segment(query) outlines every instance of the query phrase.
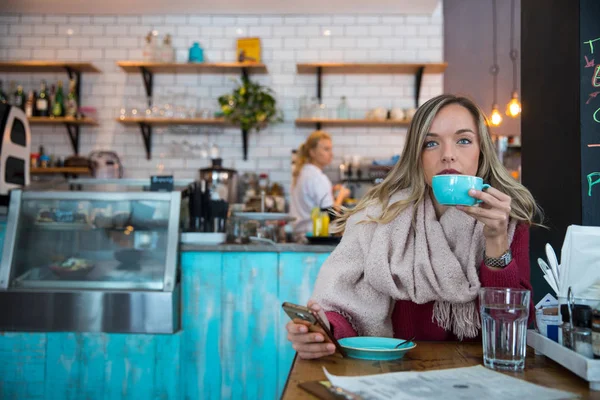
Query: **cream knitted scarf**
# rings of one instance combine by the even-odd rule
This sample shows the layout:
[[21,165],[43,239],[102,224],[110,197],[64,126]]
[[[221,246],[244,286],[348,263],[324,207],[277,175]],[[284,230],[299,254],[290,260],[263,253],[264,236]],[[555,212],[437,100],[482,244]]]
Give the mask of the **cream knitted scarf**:
[[[312,298],[321,304],[326,311],[336,311],[345,316],[360,335],[393,337],[391,314],[396,300],[408,300],[418,304],[434,301],[433,319],[441,327],[452,332],[460,339],[477,336],[480,326],[479,312],[476,308],[476,299],[480,288],[479,273],[485,246],[482,223],[453,207],[449,208],[438,221],[430,197],[427,193],[423,202],[408,207],[396,218],[388,224],[362,223],[369,216],[380,216],[381,207],[370,207],[354,215],[348,220],[342,241],[323,264],[318,276]],[[392,195],[390,204],[408,197],[409,188]],[[509,245],[512,241],[516,223],[511,221],[508,231]],[[416,217],[413,225],[414,206],[416,209]]]

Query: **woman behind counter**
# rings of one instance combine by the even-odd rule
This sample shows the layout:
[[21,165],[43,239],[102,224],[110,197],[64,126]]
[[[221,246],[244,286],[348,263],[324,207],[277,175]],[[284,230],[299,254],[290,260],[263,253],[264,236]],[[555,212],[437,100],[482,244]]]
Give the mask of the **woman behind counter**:
[[[323,131],[314,131],[299,148],[297,152],[297,160],[293,172],[291,195],[290,214],[296,218],[294,229],[296,235],[303,235],[312,230],[311,210],[316,207],[321,209],[332,208],[339,209],[345,199],[350,195],[350,191],[342,185],[333,186],[328,177],[323,173],[323,169],[333,161],[332,141],[330,135]],[[334,190],[338,192],[334,199]]]

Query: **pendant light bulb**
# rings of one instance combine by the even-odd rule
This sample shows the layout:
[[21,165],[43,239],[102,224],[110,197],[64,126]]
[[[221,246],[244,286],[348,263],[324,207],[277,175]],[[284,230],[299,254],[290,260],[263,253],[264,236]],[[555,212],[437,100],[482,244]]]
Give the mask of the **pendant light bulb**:
[[502,120],[502,116],[498,110],[498,106],[495,104],[494,103],[490,117],[491,123],[494,126],[498,126],[501,124]]
[[510,101],[507,105],[506,115],[511,116],[509,117],[515,118],[519,116],[521,112],[521,104],[519,100],[517,92],[516,91],[512,93],[512,97]]

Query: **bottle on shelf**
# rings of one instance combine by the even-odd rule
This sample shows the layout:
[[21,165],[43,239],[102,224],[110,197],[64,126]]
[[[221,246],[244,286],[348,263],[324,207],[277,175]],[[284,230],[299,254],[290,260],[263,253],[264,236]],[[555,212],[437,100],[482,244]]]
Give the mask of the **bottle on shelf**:
[[52,83],[49,97],[49,101],[48,106],[49,116],[52,116],[52,111],[55,103],[56,91],[56,86],[53,84]]
[[349,108],[347,103],[346,96],[342,96],[340,100],[340,102],[337,108],[337,118],[340,119],[349,119],[350,117],[349,112]]
[[69,83],[69,91],[66,102],[65,107],[65,116],[71,118],[75,118],[77,114],[78,108],[78,101],[76,91],[76,84],[75,79],[71,79]]
[[46,82],[44,79],[41,84],[39,95],[37,97],[36,102],[37,114],[41,117],[49,117],[49,95],[47,91]]
[[146,39],[146,43],[144,43],[144,47],[142,50],[142,59],[145,61],[152,61],[152,33],[148,32],[145,39]]
[[58,87],[56,92],[53,106],[52,111],[52,116],[55,117],[60,117],[64,116],[64,99],[62,85],[62,81],[58,81]]
[[14,106],[21,108],[24,111],[25,106],[26,98],[25,94],[21,85],[18,85],[15,94],[15,100]]
[[25,103],[24,110],[25,113],[28,118],[32,117],[35,115],[34,111],[35,103],[35,99],[33,90],[30,90],[28,94],[27,99]]
[[188,61],[191,63],[202,63],[204,60],[203,53],[203,49],[200,47],[199,42],[194,42],[192,47],[190,48],[189,53],[189,57]]
[[161,61],[167,63],[171,63],[175,61],[175,51],[172,45],[172,39],[170,34],[166,34],[164,38],[163,44],[161,50]]
[[10,84],[8,95],[8,104],[14,106],[16,103],[16,85],[15,81],[11,81]]
[[7,94],[3,91],[3,85],[1,79],[0,82],[0,103],[4,104],[8,103],[8,98]]
[[161,60],[161,44],[158,35],[158,31],[154,30],[151,33],[152,61],[156,62],[160,62]]
[[44,151],[44,147],[40,145],[39,152],[38,164],[40,168],[46,168],[50,166],[49,164],[50,158]]

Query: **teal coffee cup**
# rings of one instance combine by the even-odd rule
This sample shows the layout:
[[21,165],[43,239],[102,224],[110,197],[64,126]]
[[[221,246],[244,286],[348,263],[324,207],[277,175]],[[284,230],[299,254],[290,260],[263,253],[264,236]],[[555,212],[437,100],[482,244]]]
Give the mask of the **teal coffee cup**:
[[432,182],[433,192],[435,197],[439,204],[449,206],[461,205],[468,206],[472,206],[482,201],[472,197],[467,193],[472,189],[483,191],[491,186],[483,183],[483,179],[475,176],[463,175],[446,174],[444,175],[437,175],[433,177]]

